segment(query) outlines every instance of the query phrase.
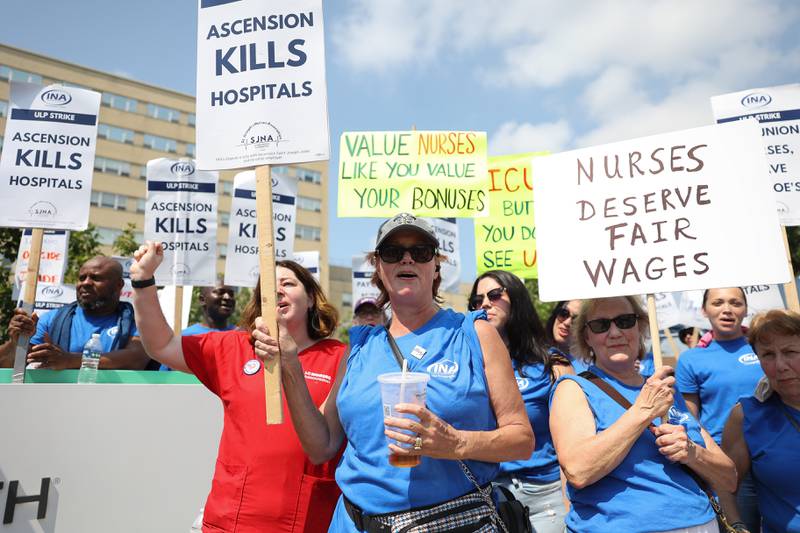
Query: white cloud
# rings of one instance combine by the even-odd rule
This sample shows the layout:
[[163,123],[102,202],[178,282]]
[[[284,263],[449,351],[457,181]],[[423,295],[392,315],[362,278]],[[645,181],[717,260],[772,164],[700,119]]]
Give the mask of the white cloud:
[[489,136],[489,154],[494,155],[507,155],[526,152],[545,151],[557,152],[565,149],[572,134],[570,127],[564,119],[556,122],[535,124],[510,122],[503,123],[495,133]]

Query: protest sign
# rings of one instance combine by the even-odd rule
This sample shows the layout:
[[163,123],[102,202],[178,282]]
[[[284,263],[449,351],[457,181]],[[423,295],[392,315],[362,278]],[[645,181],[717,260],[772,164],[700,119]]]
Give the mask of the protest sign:
[[73,302],[76,300],[76,289],[74,285],[52,284],[38,284],[36,290],[36,294],[34,306],[34,310],[40,318],[48,312],[60,308]]
[[160,158],[149,161],[147,165],[147,196],[145,216],[145,239],[162,243],[164,247],[164,259],[155,274],[157,285],[192,285],[213,286],[216,281],[217,186],[218,172],[197,170],[193,161]]
[[789,276],[771,190],[758,175],[766,163],[757,125],[750,120],[653,136],[533,159],[535,214],[541,299],[548,301],[674,291],[758,283],[769,284],[785,282]]
[[444,292],[458,292],[460,280],[460,251],[456,219],[452,218],[435,218],[427,220],[433,228],[439,243],[439,252],[447,257],[441,264],[440,275],[442,279],[440,286],[440,290]]
[[[259,277],[259,247],[257,238],[256,179],[254,171],[246,171],[237,174],[234,178],[234,186],[231,203],[227,252],[225,267],[225,283],[231,286],[254,287]],[[288,259],[292,257],[294,246],[296,218],[297,179],[289,176],[272,174],[273,225],[275,260]]]
[[358,304],[361,300],[368,299],[377,300],[381,293],[376,286],[372,284],[371,279],[376,268],[363,255],[356,255],[352,257],[352,301],[354,306]]
[[285,164],[329,159],[329,143],[322,1],[318,0],[199,0],[197,62],[197,143],[198,167],[204,169],[228,169],[269,164]]
[[513,273],[522,278],[532,279],[538,277],[532,191],[533,187],[531,158],[546,155],[546,152],[540,152],[489,158],[489,173],[488,194],[489,216],[475,222],[476,263],[479,274],[494,269],[502,269]]
[[292,257],[292,260],[299,264],[308,270],[319,284],[320,280],[320,256],[319,251],[306,251],[304,252],[295,252]]
[[763,147],[768,162],[758,175],[772,185],[781,223],[788,226],[800,225],[800,83],[775,87],[753,89],[712,97],[711,101],[715,119],[720,123],[750,119],[758,122]]
[[100,103],[100,94],[92,91],[58,85],[41,86],[27,83],[11,82],[9,108],[0,163],[0,226],[84,230],[88,224],[97,131],[97,119]]
[[686,327],[693,327],[706,330],[710,329],[710,325],[708,319],[703,315],[702,308],[702,298],[704,290],[694,290],[675,293],[678,303],[680,323]]
[[[37,281],[41,284],[57,285],[63,283],[63,278],[66,268],[69,232],[62,230],[45,230],[43,236]],[[14,299],[16,299],[25,282],[29,262],[32,236],[32,230],[26,229],[21,236],[19,249],[15,266],[15,274]]]
[[431,217],[475,217],[488,214],[487,191],[486,133],[482,132],[446,131],[409,131],[405,132],[346,132],[341,135],[339,159],[338,217],[390,217],[402,212]]
[[133,289],[130,278],[130,268],[133,262],[133,258],[118,256],[112,256],[112,258],[119,263],[123,270],[123,277],[124,285],[120,295],[120,301],[132,303],[133,297]]
[[778,285],[753,285],[742,287],[746,295],[747,301],[747,314],[742,324],[747,326],[755,315],[774,309],[785,309],[785,304]]
[[[657,317],[657,322],[659,330],[665,330],[677,325],[681,324],[681,317],[678,305],[672,293],[654,293]],[[646,297],[643,297],[643,302],[646,306]]]
[[166,285],[157,291],[160,306],[167,322],[172,330],[182,330],[184,325],[187,325],[189,318],[193,292],[193,286],[187,286],[183,287],[179,286]]

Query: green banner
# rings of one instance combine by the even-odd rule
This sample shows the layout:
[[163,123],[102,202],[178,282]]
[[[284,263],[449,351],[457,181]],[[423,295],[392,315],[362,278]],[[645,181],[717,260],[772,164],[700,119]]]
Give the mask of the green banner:
[[[97,383],[102,384],[161,384],[190,385],[201,384],[194,375],[176,371],[167,372],[151,371],[103,370],[99,370],[97,376]],[[76,383],[79,370],[64,370],[32,369],[26,370],[25,383]],[[13,369],[0,369],[0,383],[11,383]]]

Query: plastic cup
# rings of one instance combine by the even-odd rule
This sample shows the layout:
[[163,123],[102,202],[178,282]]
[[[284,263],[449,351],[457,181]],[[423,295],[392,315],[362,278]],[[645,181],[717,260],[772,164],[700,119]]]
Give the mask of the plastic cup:
[[[377,378],[380,385],[384,417],[408,418],[419,421],[416,416],[406,413],[400,413],[395,410],[395,406],[400,403],[416,404],[424,407],[426,400],[426,388],[430,377],[427,373],[407,372],[383,373]],[[408,456],[389,453],[389,463],[396,467],[412,467],[420,464],[420,456]],[[397,441],[387,437],[387,444],[393,444],[406,448],[413,448],[412,444]],[[413,432],[394,428],[396,431],[410,435],[417,436]]]

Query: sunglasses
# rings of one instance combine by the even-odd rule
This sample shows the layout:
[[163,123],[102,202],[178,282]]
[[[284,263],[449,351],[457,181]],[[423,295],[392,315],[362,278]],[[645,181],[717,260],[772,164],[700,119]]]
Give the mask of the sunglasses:
[[484,297],[488,298],[491,303],[495,302],[501,298],[503,293],[506,291],[506,287],[499,287],[488,291],[485,295],[481,294],[477,294],[471,298],[469,303],[470,307],[470,310],[475,310],[479,309],[483,305]]
[[431,244],[417,244],[410,247],[389,244],[378,248],[377,253],[381,260],[386,263],[396,263],[402,260],[407,251],[414,262],[421,263],[426,263],[432,260],[436,253],[436,247]]
[[579,315],[573,314],[565,307],[563,307],[557,311],[557,317],[563,321],[568,319],[569,318],[570,318],[574,321],[577,317]]
[[592,332],[598,334],[607,332],[610,328],[612,322],[616,325],[618,329],[623,330],[630,329],[636,325],[639,317],[633,313],[627,313],[610,319],[606,318],[596,319],[587,322],[587,325]]

